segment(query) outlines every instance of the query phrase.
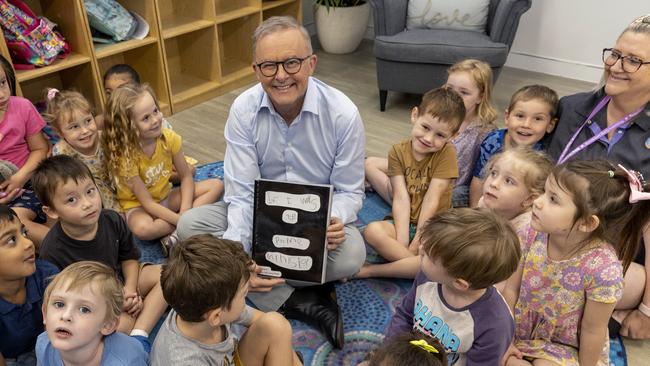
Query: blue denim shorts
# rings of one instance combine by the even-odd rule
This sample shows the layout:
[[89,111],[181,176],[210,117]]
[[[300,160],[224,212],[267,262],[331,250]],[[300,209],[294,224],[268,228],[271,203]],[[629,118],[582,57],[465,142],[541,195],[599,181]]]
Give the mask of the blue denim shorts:
[[9,203],[9,207],[19,207],[28,209],[32,211],[36,214],[35,222],[41,223],[45,223],[47,221],[47,217],[42,209],[42,205],[36,195],[31,186],[31,181],[24,185],[24,190],[21,196],[16,197],[14,200]]

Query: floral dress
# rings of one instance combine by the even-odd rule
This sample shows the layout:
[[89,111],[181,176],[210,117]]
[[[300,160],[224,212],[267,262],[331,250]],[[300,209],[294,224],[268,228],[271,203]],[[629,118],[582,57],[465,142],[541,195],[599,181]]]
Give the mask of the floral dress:
[[[547,252],[548,234],[538,233],[533,240],[525,244],[524,253],[523,273],[518,302],[515,307],[515,345],[525,356],[535,359],[539,358],[549,360],[561,365],[578,365],[579,334],[583,312],[587,299],[608,304],[616,302],[622,297],[623,281],[622,267],[612,246],[605,242],[572,258],[561,261],[555,261],[548,258]],[[608,339],[603,339],[604,346],[598,365],[608,365]]]

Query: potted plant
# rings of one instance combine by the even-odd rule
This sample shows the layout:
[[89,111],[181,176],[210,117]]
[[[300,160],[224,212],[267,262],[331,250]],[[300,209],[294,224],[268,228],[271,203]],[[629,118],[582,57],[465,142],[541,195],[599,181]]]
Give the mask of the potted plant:
[[370,5],[368,1],[360,0],[314,0],[315,20],[318,39],[322,48],[327,52],[338,54],[350,53],[357,49],[364,35],[369,22],[370,10]]

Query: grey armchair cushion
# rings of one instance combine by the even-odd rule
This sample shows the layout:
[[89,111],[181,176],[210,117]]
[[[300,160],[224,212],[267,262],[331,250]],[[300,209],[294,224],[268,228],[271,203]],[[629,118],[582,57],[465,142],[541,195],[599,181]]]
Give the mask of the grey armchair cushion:
[[469,56],[483,60],[493,66],[500,66],[504,64],[507,58],[508,48],[506,44],[493,42],[487,34],[471,31],[415,29],[414,30],[404,31],[391,36],[376,36],[375,41],[375,57],[382,59],[397,61],[419,63],[452,64]]
[[502,67],[505,63],[517,29],[521,15],[530,8],[532,0],[490,0],[486,33],[455,30],[422,29],[406,30],[406,23],[408,0],[369,0],[373,8],[375,39],[375,53],[377,64],[377,79],[380,92],[380,109],[384,110],[388,90],[416,93],[420,93],[440,85],[446,79],[446,69],[454,63],[467,58],[476,58],[486,61],[493,68],[495,82]]

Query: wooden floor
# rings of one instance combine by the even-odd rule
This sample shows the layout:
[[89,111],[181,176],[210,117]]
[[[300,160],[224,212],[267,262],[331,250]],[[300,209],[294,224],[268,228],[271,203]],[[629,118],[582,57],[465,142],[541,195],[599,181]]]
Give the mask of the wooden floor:
[[[359,108],[366,130],[366,151],[368,156],[386,156],[388,149],[392,144],[408,135],[410,131],[409,110],[420,102],[418,96],[389,92],[386,112],[379,112],[379,98],[376,84],[375,65],[371,41],[364,41],[359,50],[349,55],[332,55],[317,51],[318,59],[315,76],[345,93]],[[177,131],[183,136],[185,154],[194,157],[201,163],[223,160],[226,146],[223,131],[231,103],[247,87],[234,91],[171,116],[169,120]],[[502,123],[503,111],[507,105],[512,94],[520,87],[530,84],[543,84],[555,89],[558,94],[562,96],[594,88],[594,84],[516,69],[504,68],[494,88],[493,100],[501,112],[499,122]],[[631,341],[626,343],[629,366],[650,365],[650,341]]]

